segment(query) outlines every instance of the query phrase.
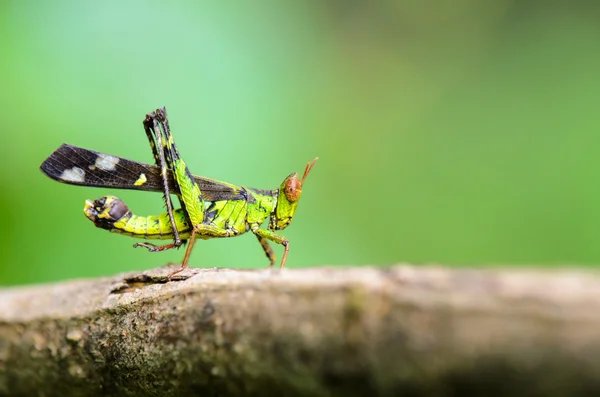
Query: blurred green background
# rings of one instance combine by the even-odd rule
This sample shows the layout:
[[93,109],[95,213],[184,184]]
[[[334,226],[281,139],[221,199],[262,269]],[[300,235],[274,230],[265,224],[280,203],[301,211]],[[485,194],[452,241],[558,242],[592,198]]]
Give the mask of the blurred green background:
[[[166,105],[179,149],[193,173],[248,186],[273,189],[292,171],[302,171],[306,162],[316,156],[321,158],[308,180],[294,224],[283,233],[291,240],[289,268],[330,265],[387,265],[402,262],[460,265],[592,265],[600,263],[600,136],[598,132],[600,93],[600,9],[594,1],[425,1],[219,2],[197,1],[150,2],[0,1],[0,103],[2,107],[0,158],[1,267],[0,284],[6,285],[113,274],[117,272],[150,268],[181,260],[184,251],[153,254],[130,246],[136,241],[97,229],[82,214],[84,200],[111,193],[122,197],[138,215],[162,212],[161,194],[115,191],[59,185],[37,170],[43,159],[64,142],[146,162],[153,162],[141,122],[147,112]],[[253,236],[198,242],[191,259],[192,267],[266,267],[267,261]]]

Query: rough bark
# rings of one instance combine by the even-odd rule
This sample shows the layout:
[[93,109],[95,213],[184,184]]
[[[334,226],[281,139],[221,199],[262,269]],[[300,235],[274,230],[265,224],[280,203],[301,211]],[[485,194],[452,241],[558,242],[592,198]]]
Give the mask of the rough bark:
[[167,268],[156,269],[145,273],[45,285],[0,289],[0,395],[47,396],[150,396],[177,395],[228,396],[351,396],[558,395],[600,395],[600,277],[597,273],[570,271],[476,270],[399,266],[387,269],[363,268],[322,268],[276,271],[251,271],[207,269],[192,269],[169,283],[164,278]]

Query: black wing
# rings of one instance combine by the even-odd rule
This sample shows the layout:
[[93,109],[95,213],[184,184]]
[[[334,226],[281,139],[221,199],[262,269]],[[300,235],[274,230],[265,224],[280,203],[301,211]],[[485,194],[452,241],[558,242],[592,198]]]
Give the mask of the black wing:
[[[163,184],[159,167],[66,144],[63,144],[50,155],[40,166],[41,171],[52,179],[64,183],[83,186],[162,192]],[[193,175],[202,192],[205,201],[236,200],[245,199],[245,190],[234,185]],[[174,192],[179,191],[169,170],[167,176],[169,189]]]

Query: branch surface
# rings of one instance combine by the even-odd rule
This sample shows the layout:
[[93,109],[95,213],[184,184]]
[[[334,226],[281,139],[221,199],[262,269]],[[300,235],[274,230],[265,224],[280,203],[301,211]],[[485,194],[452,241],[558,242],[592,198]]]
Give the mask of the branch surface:
[[106,278],[43,285],[0,289],[0,395],[89,396],[245,395],[266,396],[368,396],[540,395],[553,396],[600,395],[600,274],[591,272],[558,270],[476,270],[402,265],[391,268],[319,268],[277,271],[263,270],[189,269],[174,281],[166,282],[167,268]]

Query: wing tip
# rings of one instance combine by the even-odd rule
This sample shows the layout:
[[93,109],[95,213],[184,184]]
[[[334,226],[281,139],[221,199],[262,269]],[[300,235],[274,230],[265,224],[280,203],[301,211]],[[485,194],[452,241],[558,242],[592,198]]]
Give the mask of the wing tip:
[[56,165],[55,162],[59,162],[59,157],[63,157],[69,155],[65,150],[73,148],[75,146],[65,143],[63,143],[57,148],[44,160],[40,166],[40,171],[48,177],[59,182],[63,182],[59,176],[63,174]]

